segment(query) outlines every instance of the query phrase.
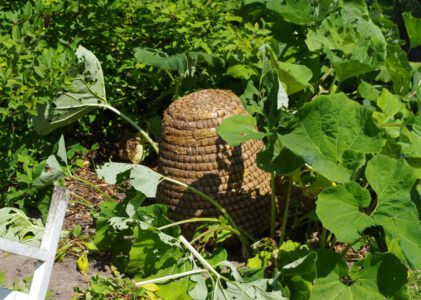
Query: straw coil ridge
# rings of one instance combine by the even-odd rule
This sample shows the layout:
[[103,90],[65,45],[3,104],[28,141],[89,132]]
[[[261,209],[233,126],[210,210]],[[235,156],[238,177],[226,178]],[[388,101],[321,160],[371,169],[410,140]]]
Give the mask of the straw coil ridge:
[[[268,230],[270,217],[270,175],[258,168],[256,164],[256,155],[262,148],[264,144],[260,141],[247,141],[236,147],[229,146],[217,135],[216,129],[223,120],[230,116],[240,114],[247,114],[239,98],[230,91],[223,90],[208,89],[189,94],[173,102],[164,113],[162,124],[162,136],[159,144],[160,150],[158,162],[158,171],[164,175],[192,186],[211,196],[227,209],[238,225],[254,236]],[[169,205],[169,217],[175,221],[196,217],[218,217],[221,213],[207,201],[183,187],[164,181],[158,186],[157,197],[158,202]],[[184,234],[190,237],[196,225],[190,224],[183,227]]]

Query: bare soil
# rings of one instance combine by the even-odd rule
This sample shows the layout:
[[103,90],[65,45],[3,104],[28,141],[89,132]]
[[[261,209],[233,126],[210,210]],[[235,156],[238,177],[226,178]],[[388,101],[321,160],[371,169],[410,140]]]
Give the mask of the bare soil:
[[[72,288],[78,287],[83,290],[87,288],[89,278],[98,273],[99,274],[105,276],[111,276],[111,272],[109,266],[100,261],[91,261],[85,279],[77,269],[76,264],[77,258],[70,256],[66,256],[63,262],[55,262],[49,285],[49,289],[52,293],[52,297],[49,299],[60,300],[67,300],[71,298],[74,293]],[[3,252],[0,255],[0,271],[7,273],[7,281],[6,288],[20,287],[25,292],[29,292],[30,283],[25,284],[23,281],[26,277],[32,276],[36,261],[32,259]]]

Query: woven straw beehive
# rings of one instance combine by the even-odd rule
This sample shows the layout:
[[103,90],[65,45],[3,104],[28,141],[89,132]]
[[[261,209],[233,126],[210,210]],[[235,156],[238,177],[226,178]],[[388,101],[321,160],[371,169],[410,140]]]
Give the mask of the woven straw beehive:
[[[192,186],[211,196],[227,209],[237,224],[252,235],[262,233],[268,229],[270,217],[270,175],[264,172],[256,166],[256,155],[262,148],[264,144],[260,141],[247,141],[236,147],[229,146],[217,135],[216,129],[224,118],[238,114],[247,114],[239,98],[231,92],[223,90],[202,90],[183,97],[172,103],[164,113],[162,124],[162,137],[159,145],[160,149],[158,164],[158,171],[164,175]],[[158,202],[169,205],[169,217],[174,221],[195,217],[215,217],[220,215],[219,211],[210,203],[183,187],[164,181],[158,186],[157,197]],[[190,224],[182,228],[185,235],[190,236],[196,225]]]

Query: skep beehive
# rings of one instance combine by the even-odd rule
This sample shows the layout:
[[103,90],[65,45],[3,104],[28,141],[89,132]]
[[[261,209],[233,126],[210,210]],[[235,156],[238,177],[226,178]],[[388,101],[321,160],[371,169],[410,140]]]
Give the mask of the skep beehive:
[[[192,186],[211,196],[227,209],[237,224],[252,235],[262,233],[268,229],[270,217],[270,176],[256,166],[256,155],[262,148],[264,144],[260,141],[247,141],[236,147],[229,146],[217,135],[216,129],[224,118],[238,114],[247,114],[239,98],[230,91],[209,89],[192,93],[173,102],[164,113],[162,124],[162,136],[159,144],[160,152],[158,162],[158,171],[164,175]],[[187,189],[164,180],[158,187],[157,194],[157,201],[169,205],[169,217],[175,221],[195,217],[215,217],[221,214],[213,205]],[[183,227],[184,234],[190,236],[196,225],[191,223]]]

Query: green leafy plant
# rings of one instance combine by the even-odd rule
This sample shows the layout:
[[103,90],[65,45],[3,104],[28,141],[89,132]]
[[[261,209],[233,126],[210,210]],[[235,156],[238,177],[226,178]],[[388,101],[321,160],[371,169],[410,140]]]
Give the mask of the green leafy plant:
[[[232,265],[224,248],[211,249],[206,243],[221,240],[234,233],[247,245],[249,239],[218,203],[200,191],[187,187],[221,209],[221,218],[195,218],[172,223],[166,216],[166,207],[156,204],[146,205],[155,194],[157,184],[163,180],[182,184],[159,174],[146,166],[109,162],[96,170],[106,182],[133,186],[120,203],[108,195],[96,215],[95,246],[102,252],[109,252],[113,263],[120,271],[136,280],[94,278],[84,297],[128,296],[191,299],[270,298],[284,299],[385,298],[408,299],[408,272],[415,275],[421,264],[420,186],[421,172],[420,63],[408,60],[420,45],[417,29],[420,23],[421,11],[417,1],[270,1],[166,1],[52,2],[21,5],[6,3],[0,15],[1,28],[0,75],[4,83],[1,113],[7,122],[28,125],[27,118],[8,112],[27,109],[33,114],[37,106],[39,114],[33,117],[33,127],[40,132],[58,134],[72,123],[81,122],[80,131],[90,131],[89,122],[100,122],[102,131],[121,130],[106,111],[119,115],[139,132],[145,145],[158,150],[149,135],[159,137],[159,113],[173,98],[204,87],[230,88],[238,94],[250,115],[227,118],[216,131],[228,144],[237,145],[249,139],[262,139],[266,145],[257,158],[258,166],[271,174],[272,196],[270,236],[254,243],[248,250],[253,252],[245,268]],[[57,153],[39,164],[39,157],[46,158],[51,142],[35,149],[24,149],[30,138],[15,134],[10,143],[13,149],[23,144],[19,151],[5,150],[10,166],[3,170],[12,183],[7,185],[7,203],[27,207],[24,197],[37,195],[27,187],[41,188],[69,177],[94,186],[73,174],[63,139],[59,143]],[[190,243],[180,234],[179,224],[200,221],[200,230]],[[4,132],[2,146],[7,149],[9,133]],[[119,286],[132,293],[119,295]],[[20,53],[35,53],[36,57],[25,57]],[[78,65],[71,58],[76,49]],[[35,43],[34,35],[47,42]],[[90,49],[76,48],[80,42]],[[105,109],[101,115],[96,108]]]

